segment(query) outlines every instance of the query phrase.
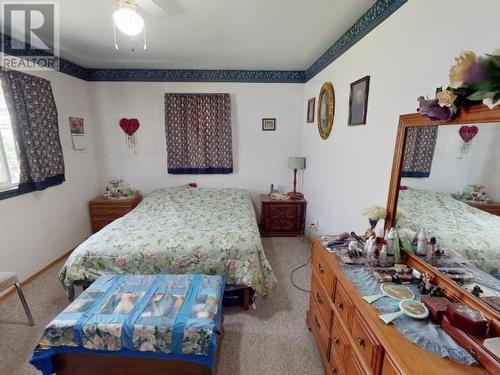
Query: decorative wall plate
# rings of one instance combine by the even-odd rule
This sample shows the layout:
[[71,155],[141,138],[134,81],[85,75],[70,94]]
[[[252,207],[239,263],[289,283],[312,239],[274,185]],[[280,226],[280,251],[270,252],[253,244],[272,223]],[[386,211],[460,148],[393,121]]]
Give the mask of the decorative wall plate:
[[322,86],[320,92],[318,100],[317,123],[319,133],[322,139],[327,139],[331,132],[333,125],[334,116],[335,108],[335,97],[333,87],[330,82],[325,82]]

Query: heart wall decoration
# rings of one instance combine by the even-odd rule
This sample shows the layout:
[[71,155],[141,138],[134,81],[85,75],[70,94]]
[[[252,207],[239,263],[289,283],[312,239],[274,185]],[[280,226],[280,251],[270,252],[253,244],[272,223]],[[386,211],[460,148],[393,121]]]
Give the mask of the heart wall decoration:
[[122,118],[119,122],[120,129],[121,128],[124,132],[126,137],[126,141],[129,148],[132,148],[136,153],[137,140],[135,136],[136,131],[139,129],[140,125],[138,119],[134,118],[129,119],[125,118]]
[[463,156],[465,155],[469,152],[472,142],[472,141],[478,133],[479,130],[478,127],[473,125],[474,126],[461,126],[459,130],[459,134],[463,142],[462,143],[460,147],[460,151]]

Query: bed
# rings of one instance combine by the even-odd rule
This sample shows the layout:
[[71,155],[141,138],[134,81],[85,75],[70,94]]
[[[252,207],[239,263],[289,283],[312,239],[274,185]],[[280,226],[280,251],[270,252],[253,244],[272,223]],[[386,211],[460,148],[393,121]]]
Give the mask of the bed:
[[404,209],[409,216],[398,220],[397,228],[408,228],[418,232],[422,227],[428,236],[435,236],[439,244],[443,249],[454,252],[475,264],[475,266],[493,275],[500,274],[500,217],[477,209],[465,203],[455,199],[448,194],[409,188],[399,192],[398,208]]
[[224,287],[223,276],[193,275],[104,275],[99,278],[49,324],[44,330],[30,362],[45,375],[55,374],[105,374],[109,373],[132,374],[144,373],[145,365],[155,374],[178,374],[188,370],[198,374],[214,374],[222,329],[222,316],[221,309]]
[[128,214],[110,224],[89,238],[74,250],[65,263],[60,272],[60,280],[71,298],[74,294],[74,285],[88,285],[103,274],[190,274],[194,273],[223,275],[228,284],[252,287],[258,296],[267,297],[277,281],[264,252],[256,222],[255,213],[249,194],[245,190],[233,188],[209,189],[179,186],[160,189],[145,196],[142,202]]

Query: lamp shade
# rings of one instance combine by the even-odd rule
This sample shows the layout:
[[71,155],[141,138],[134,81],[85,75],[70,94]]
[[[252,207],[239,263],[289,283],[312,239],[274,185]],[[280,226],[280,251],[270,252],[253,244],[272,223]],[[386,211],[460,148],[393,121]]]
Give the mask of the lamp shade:
[[303,157],[289,157],[288,160],[288,168],[293,169],[305,169],[305,160],[307,160]]

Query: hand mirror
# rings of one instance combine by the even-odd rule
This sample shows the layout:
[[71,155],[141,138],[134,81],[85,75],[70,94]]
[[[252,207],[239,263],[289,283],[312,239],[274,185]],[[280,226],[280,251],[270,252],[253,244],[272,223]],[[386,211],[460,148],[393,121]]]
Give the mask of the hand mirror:
[[383,314],[379,316],[386,324],[388,324],[398,317],[405,314],[415,319],[423,319],[428,318],[429,312],[426,306],[421,302],[410,299],[408,300],[404,300],[400,301],[399,305],[400,311],[395,312],[393,313]]
[[364,296],[363,299],[370,303],[370,304],[381,298],[386,296],[396,300],[411,300],[415,297],[413,292],[406,286],[398,284],[392,283],[385,283],[380,286],[381,294],[368,296]]

